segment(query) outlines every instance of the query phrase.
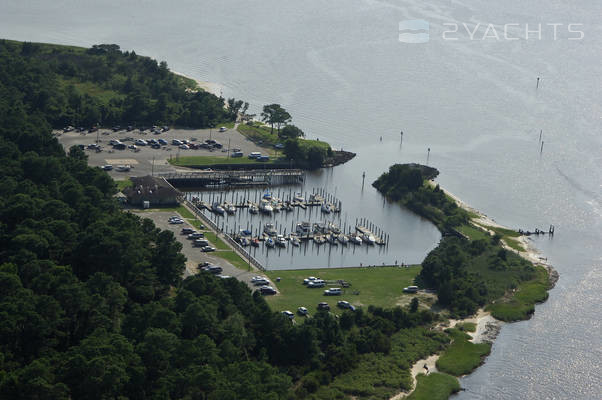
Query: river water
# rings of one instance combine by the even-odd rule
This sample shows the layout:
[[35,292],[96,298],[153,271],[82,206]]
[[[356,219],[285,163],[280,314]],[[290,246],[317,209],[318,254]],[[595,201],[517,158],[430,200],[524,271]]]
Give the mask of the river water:
[[[334,170],[331,181],[316,179],[319,186],[349,187],[349,194],[361,199],[361,172],[366,172],[365,196],[372,199],[366,206],[382,210],[382,201],[369,184],[393,162],[425,162],[430,147],[428,163],[442,171],[438,181],[450,191],[504,225],[528,229],[556,227],[555,238],[534,238],[534,244],[560,272],[560,279],[547,302],[538,306],[531,320],[504,326],[485,364],[460,382],[465,389],[457,399],[601,399],[600,291],[602,284],[602,139],[602,106],[598,90],[602,87],[600,1],[549,0],[489,2],[474,0],[407,1],[379,0],[284,1],[238,2],[232,0],[167,2],[158,0],[132,1],[3,1],[0,16],[0,36],[13,39],[84,45],[114,43],[167,62],[175,70],[203,80],[221,83],[224,95],[249,100],[254,112],[266,103],[281,103],[308,136],[329,141],[334,147],[359,152],[355,160]],[[399,42],[399,22],[418,19],[430,23],[428,43]],[[412,31],[403,31],[403,40],[426,39]]]

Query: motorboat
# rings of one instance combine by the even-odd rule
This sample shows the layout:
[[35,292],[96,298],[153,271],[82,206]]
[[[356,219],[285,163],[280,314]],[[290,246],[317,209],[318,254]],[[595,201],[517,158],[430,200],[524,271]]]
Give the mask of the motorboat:
[[270,237],[268,237],[265,242],[265,245],[269,248],[273,248],[275,245],[275,241]]
[[302,203],[305,202],[305,198],[304,198],[302,193],[295,193],[293,200],[293,201]]
[[336,235],[338,235],[342,232],[341,231],[338,226],[334,225],[333,223],[329,223],[328,226],[328,230],[332,233]]
[[337,237],[335,235],[331,234],[330,234],[328,235],[327,236],[327,241],[332,245],[338,245],[337,241]]
[[324,239],[324,237],[320,235],[315,235],[313,238],[314,242],[319,245],[325,243],[326,239]]
[[275,236],[277,235],[277,231],[275,229],[273,224],[271,223],[266,223],[264,226],[264,233],[268,235],[269,236]]
[[309,202],[322,202],[324,201],[323,197],[318,194],[311,194],[309,198]]
[[229,214],[231,215],[236,213],[236,207],[232,204],[226,204],[225,207],[225,211]]
[[245,237],[241,237],[239,240],[239,244],[244,247],[248,246],[249,244],[249,240]]
[[246,229],[241,229],[239,232],[240,235],[243,236],[247,237],[251,236],[252,232],[250,230]]
[[291,234],[290,240],[291,244],[296,247],[299,247],[300,245],[300,241],[297,236],[292,236]]
[[272,196],[271,192],[267,192],[261,197],[264,199],[268,201],[271,201],[272,200]]
[[347,245],[349,241],[349,238],[344,234],[339,234],[337,238],[340,243],[344,245]]
[[274,210],[272,206],[268,200],[262,199],[259,205],[259,210],[264,213],[267,214],[271,214],[273,211]]
[[323,202],[321,206],[321,210],[322,212],[327,214],[331,213],[331,210],[330,205],[325,202]]
[[305,236],[311,233],[312,227],[310,222],[304,222],[300,223],[296,223],[296,230],[297,234],[301,236]]
[[258,207],[254,205],[250,205],[249,208],[249,213],[253,214],[257,214],[259,212],[259,208]]
[[359,235],[355,234],[351,234],[349,237],[349,241],[354,244],[357,245],[361,245],[363,241],[362,240]]
[[288,212],[294,211],[293,210],[293,206],[289,203],[291,202],[287,202],[284,207],[284,209]]
[[225,211],[223,207],[217,202],[214,202],[212,205],[211,210],[215,213],[220,215],[224,215]]
[[280,247],[286,247],[286,240],[283,235],[278,235],[276,239],[276,245]]
[[253,238],[255,239],[251,239],[250,242],[251,246],[255,247],[259,247],[259,239],[257,238]]
[[362,236],[362,240],[368,244],[370,245],[374,245],[376,241],[375,237],[371,234],[367,233],[364,233]]

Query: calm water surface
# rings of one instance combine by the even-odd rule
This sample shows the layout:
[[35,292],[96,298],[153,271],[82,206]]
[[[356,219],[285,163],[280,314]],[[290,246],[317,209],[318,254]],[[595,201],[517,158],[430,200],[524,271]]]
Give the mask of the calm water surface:
[[[431,148],[429,164],[441,169],[440,184],[504,225],[531,229],[555,224],[556,237],[534,239],[534,243],[558,270],[561,278],[547,302],[538,306],[531,320],[504,326],[486,363],[460,383],[467,389],[458,399],[601,399],[600,293],[602,288],[602,138],[602,106],[598,90],[602,85],[600,1],[550,0],[486,2],[476,0],[406,1],[286,1],[236,2],[231,0],[166,2],[162,1],[1,1],[0,36],[13,39],[74,44],[117,43],[127,49],[168,61],[172,68],[199,79],[221,83],[225,94],[250,101],[255,112],[265,103],[278,102],[291,112],[295,122],[311,137],[328,140],[333,146],[359,152],[354,162],[316,177],[316,186],[334,186],[394,224],[404,212],[392,207],[382,208],[382,200],[368,184],[394,162],[426,162],[427,148]],[[430,23],[430,42],[422,44],[399,43],[399,21],[420,18]],[[427,230],[415,253],[423,253],[436,238],[420,222],[407,228]],[[568,24],[582,24],[583,40],[569,40]],[[458,23],[457,40],[444,40],[443,31],[451,29],[449,23]],[[493,24],[499,38],[484,38],[488,24]],[[525,39],[525,29],[535,30],[541,22],[543,31]],[[539,130],[543,130],[544,150],[540,156]],[[515,41],[504,39],[504,23],[510,36],[521,38]],[[363,195],[361,189],[361,172],[367,173]],[[556,41],[550,24],[559,24]],[[462,24],[474,32],[472,41]],[[541,79],[539,90],[535,88],[538,75]],[[405,131],[402,146],[399,131]]]

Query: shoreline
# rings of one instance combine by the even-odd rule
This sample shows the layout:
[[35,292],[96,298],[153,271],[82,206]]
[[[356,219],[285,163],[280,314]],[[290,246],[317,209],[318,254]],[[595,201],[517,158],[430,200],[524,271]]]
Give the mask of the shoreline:
[[182,73],[171,70],[170,71],[174,74],[194,81],[200,89],[213,94],[219,98],[222,94],[223,86],[215,82],[201,81],[189,76]]
[[[493,317],[490,312],[480,308],[475,315],[460,320],[450,319],[437,325],[434,329],[441,330],[454,327],[459,323],[470,322],[477,324],[474,332],[465,332],[472,337],[470,341],[474,343],[481,343],[485,342],[493,344],[502,327],[506,323]],[[502,243],[505,249],[516,252],[519,256],[537,265],[544,267],[548,274],[548,278],[550,285],[548,291],[552,289],[559,278],[558,272],[547,261],[535,247],[528,237],[520,235],[517,239],[525,250],[523,251],[517,251],[511,248],[506,243]],[[418,375],[425,372],[424,366],[428,367],[428,373],[433,372],[437,372],[436,363],[443,352],[439,352],[417,361],[411,367],[410,371],[412,378],[412,389],[407,392],[401,392],[391,397],[390,400],[401,400],[411,395],[416,388]],[[511,229],[496,222],[485,214],[467,204],[455,195],[439,185],[440,189],[452,199],[455,201],[458,206],[469,212],[476,214],[479,218],[471,218],[471,222],[492,234],[494,234],[485,227],[490,226],[507,229]],[[433,186],[438,185],[432,180],[427,181]],[[485,363],[486,357],[481,364]]]

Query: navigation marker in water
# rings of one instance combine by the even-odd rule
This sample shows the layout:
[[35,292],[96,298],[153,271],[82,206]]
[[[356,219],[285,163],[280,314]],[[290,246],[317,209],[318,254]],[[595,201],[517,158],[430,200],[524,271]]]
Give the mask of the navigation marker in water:
[[428,165],[430,154],[430,148],[428,148],[427,151],[427,156],[426,165]]
[[536,88],[537,90],[539,86],[540,77],[537,77],[537,81]]

